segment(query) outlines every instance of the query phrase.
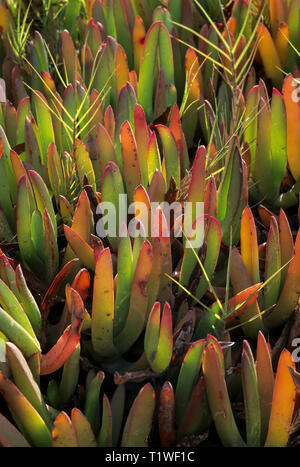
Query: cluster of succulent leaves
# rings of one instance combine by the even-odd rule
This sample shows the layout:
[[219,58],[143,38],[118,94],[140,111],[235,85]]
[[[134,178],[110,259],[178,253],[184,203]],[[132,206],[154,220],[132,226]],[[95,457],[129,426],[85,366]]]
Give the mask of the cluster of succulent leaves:
[[[296,410],[297,389],[293,378],[296,368],[289,350],[284,348],[276,360],[271,349],[286,322],[292,319],[298,304],[300,277],[300,233],[297,216],[300,187],[300,115],[299,92],[300,9],[298,0],[60,0],[7,0],[0,3],[0,73],[6,84],[6,101],[0,104],[0,444],[4,446],[193,446],[202,444],[230,446],[286,446]],[[204,224],[204,237],[200,249],[190,248],[191,236],[176,237],[176,218],[169,229],[160,203],[174,201],[204,204],[204,212],[199,216],[192,212],[192,230]],[[101,240],[96,234],[100,204],[110,200],[119,214],[121,194],[127,194],[128,203],[147,205],[146,216],[136,207],[125,222],[116,225],[116,235]],[[134,219],[141,234],[131,239],[127,225]],[[153,219],[151,235],[143,228]]]

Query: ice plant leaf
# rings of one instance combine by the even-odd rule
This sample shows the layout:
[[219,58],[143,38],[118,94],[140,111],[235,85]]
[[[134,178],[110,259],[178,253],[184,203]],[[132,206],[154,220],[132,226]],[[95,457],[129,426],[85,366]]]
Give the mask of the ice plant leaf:
[[64,405],[69,403],[76,390],[77,385],[80,371],[80,344],[78,344],[74,351],[65,363],[63,369],[62,375],[59,387],[59,392],[60,404]]
[[52,422],[44,401],[39,387],[34,379],[30,369],[21,351],[11,342],[6,342],[6,353],[14,381],[18,388],[44,420],[49,429],[51,429]]
[[265,71],[268,77],[272,79],[273,84],[277,87],[280,87],[282,82],[281,65],[276,48],[270,33],[267,28],[263,23],[260,23],[257,29],[258,47],[264,66]]
[[[294,244],[293,237],[287,217],[283,210],[281,208],[279,218],[279,233],[280,241],[281,263],[282,266],[289,263],[293,256],[294,250]],[[286,268],[281,271],[281,286],[284,285],[288,270],[287,266]]]
[[144,42],[143,52],[141,57],[139,77],[138,96],[138,102],[144,109],[147,121],[149,122],[153,120],[153,77],[155,69],[156,57],[159,42],[160,24],[159,22],[154,22],[151,26],[146,35]]
[[233,297],[228,300],[228,304],[227,311],[228,316],[226,319],[226,327],[228,328],[235,325],[239,320],[241,315],[247,311],[256,301],[259,294],[262,283],[258,283],[258,284],[251,286],[240,292]]
[[97,440],[97,445],[101,447],[111,447],[112,443],[112,415],[110,403],[108,398],[104,392],[103,398],[102,409],[102,422],[101,426]]
[[83,142],[77,139],[75,142],[74,150],[74,154],[76,163],[77,170],[81,185],[83,185],[84,176],[86,176],[90,185],[91,185],[94,191],[96,191],[95,175],[92,163],[88,153]]
[[148,153],[149,131],[147,125],[143,108],[140,105],[136,104],[134,108],[134,126],[135,138],[138,152],[139,156],[139,160],[142,178],[142,183],[144,187],[147,187],[149,178],[148,171]]
[[68,82],[72,83],[75,71],[80,72],[80,65],[77,53],[72,39],[70,34],[67,30],[63,30],[61,37],[61,53],[65,68],[67,76],[66,77]]
[[125,222],[121,227],[118,252],[117,280],[116,289],[116,300],[114,322],[114,335],[117,336],[123,328],[126,322],[130,301],[130,291],[132,283],[133,271],[133,259],[131,242]]
[[177,382],[175,394],[176,419],[179,423],[183,420],[187,406],[194,388],[200,375],[200,371],[202,363],[202,359],[204,348],[205,341],[203,339],[195,342],[190,346],[186,354],[181,367]]
[[[102,193],[101,202],[98,206],[97,213],[104,213],[103,220],[99,220],[96,227],[97,234],[101,237],[106,236],[106,232],[108,232],[108,238],[114,250],[117,250],[117,246],[118,242],[117,239],[122,222],[126,222],[127,205],[127,201],[124,196],[125,192],[122,176],[119,168],[115,162],[109,162],[103,173],[102,180]],[[106,213],[105,203],[112,203],[108,206],[115,210],[112,215],[111,210],[108,208]],[[106,217],[108,218],[106,222]]]
[[52,443],[52,447],[78,447],[75,431],[71,421],[68,415],[64,411],[59,414],[55,420],[53,425],[52,436],[53,440]]
[[155,393],[150,383],[147,383],[139,392],[129,412],[124,429],[122,438],[121,447],[129,447],[133,446],[138,447],[148,447],[148,438],[152,424],[152,419],[155,406]]
[[91,381],[87,389],[87,393],[85,401],[85,407],[84,411],[87,418],[90,424],[95,435],[98,433],[100,426],[100,392],[103,381],[105,377],[103,372],[99,371]]
[[64,233],[66,238],[68,242],[75,254],[86,267],[91,270],[95,270],[95,265],[93,249],[89,246],[87,242],[83,240],[83,238],[74,230],[66,225],[64,225]]
[[300,178],[299,148],[299,144],[300,140],[299,132],[296,130],[300,121],[300,107],[296,89],[297,83],[294,79],[293,75],[290,74],[285,78],[282,91],[285,105],[286,109],[287,129],[287,157],[288,165],[292,174],[296,181]]
[[122,353],[126,352],[137,339],[143,330],[146,324],[146,319],[148,302],[147,289],[147,285],[151,271],[152,265],[152,247],[148,241],[144,241],[142,245],[134,273],[132,283],[129,309],[126,323],[120,334],[118,336],[115,343],[117,347]]
[[160,239],[162,256],[161,271],[161,275],[159,291],[157,298],[161,301],[165,301],[170,302],[172,294],[172,285],[170,277],[172,270],[171,242],[170,237],[170,220],[167,221],[163,211],[160,207],[157,207],[154,212],[152,219],[152,235],[153,241],[156,237]]
[[129,204],[133,201],[134,191],[137,186],[142,183],[142,177],[137,147],[133,132],[130,124],[127,120],[121,127],[120,138],[122,150],[122,156],[124,177],[125,181]]
[[159,405],[158,421],[159,425],[159,431],[161,443],[163,447],[168,447],[173,445],[175,441],[176,437],[175,428],[175,400],[174,393],[172,385],[169,381],[166,381],[163,386],[160,394]]
[[121,427],[122,426],[125,403],[126,392],[124,383],[117,386],[110,403],[111,407],[112,421],[112,446],[117,446],[120,435]]
[[271,107],[271,122],[270,126],[271,132],[270,138],[271,142],[271,153],[272,173],[273,185],[278,193],[286,170],[287,160],[287,135],[286,112],[284,100],[280,92],[273,88]]
[[41,160],[44,165],[47,160],[47,152],[49,144],[55,141],[55,139],[52,121],[51,114],[49,110],[47,101],[43,95],[40,91],[34,91],[34,95],[33,98],[37,116],[37,123],[39,130],[39,136],[41,143]]
[[257,236],[255,223],[253,215],[251,210],[248,205],[244,210],[242,215],[241,224],[241,255],[245,265],[250,278],[253,283],[257,283],[260,281],[259,272],[258,251]]
[[96,447],[96,440],[90,425],[87,419],[79,409],[73,407],[71,414],[71,419],[73,427],[74,428],[77,441],[77,445],[80,447]]
[[96,130],[96,140],[97,158],[97,162],[99,163],[100,173],[101,177],[105,169],[109,163],[109,162],[113,162],[117,163],[117,160],[114,147],[113,142],[109,134],[106,129],[102,124],[98,124]]
[[244,398],[246,421],[247,443],[248,446],[260,446],[261,428],[260,407],[258,386],[257,383],[257,376],[252,352],[248,342],[244,340],[243,345],[243,349],[241,361],[241,368]]
[[30,445],[24,437],[7,418],[0,414],[0,442],[1,446],[6,447],[30,447]]
[[180,426],[179,431],[179,436],[192,435],[198,433],[203,433],[210,425],[212,420],[209,408],[206,394],[205,381],[203,376],[201,376],[192,392],[186,411],[184,418]]
[[[280,245],[279,230],[278,225],[276,219],[272,216],[270,223],[270,228],[267,241],[266,247],[265,270],[265,281],[274,274],[280,269],[281,265],[281,256]],[[280,293],[281,281],[281,273],[279,272],[266,286],[264,290],[264,309],[268,309],[277,303],[278,298]]]
[[19,391],[17,387],[0,372],[0,391],[8,405],[17,418],[17,424],[19,428],[24,434],[26,438],[33,446],[40,447],[51,447],[51,433],[46,424],[34,407],[30,403],[23,394]]
[[284,349],[281,353],[277,369],[272,402],[272,406],[267,437],[265,444],[266,447],[282,447],[286,446],[288,440],[290,427],[291,425],[295,402],[296,392],[295,384],[289,371],[289,367],[295,370],[295,365],[289,352]]
[[166,172],[166,186],[169,187],[171,177],[173,177],[176,183],[176,187],[180,187],[180,160],[176,143],[174,136],[171,132],[166,126],[162,125],[156,125],[162,143],[164,159],[164,163]]
[[300,231],[299,231],[296,238],[295,245],[294,254],[292,259],[289,265],[286,280],[276,305],[268,315],[264,317],[264,321],[266,325],[270,328],[278,327],[287,320],[294,310],[299,298],[298,289],[298,285],[300,277],[300,263],[299,259],[300,251]]
[[246,446],[238,430],[233,414],[223,373],[217,352],[213,344],[209,344],[204,351],[203,360],[203,372],[207,391],[207,395],[211,412],[216,428],[218,434],[224,446],[241,447]]
[[69,287],[69,294],[66,290],[67,304],[71,314],[71,323],[65,330],[62,335],[53,347],[49,351],[48,353],[41,356],[41,362],[40,375],[48,374],[53,372],[60,368],[72,354],[78,345],[80,338],[80,334],[84,313],[84,306],[81,298],[77,292]]
[[259,395],[261,419],[261,442],[264,444],[267,434],[272,404],[274,381],[274,375],[272,365],[270,350],[262,332],[259,332],[257,339],[256,370],[257,374],[257,380]]
[[172,335],[172,319],[171,310],[169,304],[166,302],[161,315],[160,305],[157,301],[153,307],[148,319],[145,333],[144,346],[146,356],[152,369],[157,373],[162,373],[168,366],[171,359],[173,346]]
[[25,330],[23,326],[18,323],[15,319],[4,310],[0,307],[0,330],[4,335],[8,337],[11,342],[12,342],[20,348],[24,354],[26,358],[32,355],[37,352],[40,353],[40,345],[36,339]]
[[115,353],[115,347],[113,341],[114,304],[114,286],[113,279],[112,260],[110,250],[107,248],[101,250],[96,246],[95,253],[95,270],[94,287],[92,311],[92,342],[93,350],[99,358],[104,357],[112,357]]
[[16,285],[23,308],[29,319],[33,329],[37,337],[40,337],[41,329],[41,313],[37,304],[30,290],[27,285],[20,265],[18,265],[15,272]]

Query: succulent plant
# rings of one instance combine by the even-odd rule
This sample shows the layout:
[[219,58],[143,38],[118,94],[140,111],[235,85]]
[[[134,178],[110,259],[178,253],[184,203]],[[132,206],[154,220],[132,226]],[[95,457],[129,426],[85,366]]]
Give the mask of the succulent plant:
[[299,339],[299,284],[300,280],[299,179],[299,2],[295,0],[237,0],[233,2],[200,0],[148,0],[24,1],[7,0],[0,3],[0,433],[1,447],[134,447],[173,448],[203,446],[259,447],[299,445],[298,362],[294,351]]

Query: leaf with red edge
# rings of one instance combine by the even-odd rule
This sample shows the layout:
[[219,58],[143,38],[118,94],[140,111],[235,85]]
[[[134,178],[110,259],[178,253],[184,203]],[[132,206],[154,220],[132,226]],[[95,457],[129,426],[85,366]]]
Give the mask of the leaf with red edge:
[[266,439],[271,411],[273,394],[274,384],[274,376],[270,350],[264,336],[260,330],[257,339],[256,366],[258,388],[259,394],[261,418],[261,441],[263,445]]
[[120,235],[118,249],[118,255],[116,289],[115,298],[116,296],[114,323],[114,335],[116,338],[125,325],[130,303],[130,290],[132,285],[133,271],[133,258],[131,242],[125,222],[120,227]]
[[119,335],[116,344],[121,353],[126,352],[134,343],[140,335],[146,324],[147,308],[148,304],[147,285],[151,271],[152,265],[152,247],[148,241],[144,241],[141,248],[134,273],[131,290],[130,303],[126,324]]
[[120,91],[123,86],[129,81],[129,71],[128,67],[127,58],[123,48],[120,44],[118,44],[115,51],[115,78],[116,92],[116,96],[119,96]]
[[290,47],[290,31],[288,26],[285,22],[281,22],[277,32],[276,41],[276,47],[277,51],[282,67],[282,69],[285,69],[286,63],[288,58]]
[[46,424],[39,414],[29,402],[25,396],[21,393],[15,385],[0,372],[0,391],[10,409],[15,416],[17,425],[27,439],[33,446],[40,447],[51,447],[51,434]]
[[160,302],[156,302],[153,307],[148,318],[145,334],[144,343],[145,355],[153,371],[157,373],[161,373],[166,370],[171,360],[173,347],[172,324],[172,316],[170,307],[168,303],[165,303],[161,314]]
[[51,373],[57,370],[65,363],[75,350],[80,340],[80,334],[84,313],[84,306],[81,298],[79,294],[69,286],[66,287],[66,294],[67,304],[71,314],[71,324],[66,329],[55,345],[50,349],[48,353],[41,356],[41,361],[40,374],[42,375]]
[[[121,218],[125,223],[127,220],[126,216],[127,210],[126,199],[124,200],[125,189],[124,188],[122,176],[118,165],[113,162],[109,162],[103,173],[101,188],[101,202],[98,206],[97,211],[98,214],[103,213],[103,221],[98,220],[96,229],[99,237],[102,237],[106,235],[106,229],[105,222],[108,215],[108,220],[112,223],[112,209],[115,209],[116,213],[113,218],[115,221],[115,232],[113,232],[113,225],[107,225],[111,231],[111,235],[107,235],[108,238],[113,250],[117,251],[118,241],[118,236],[121,225]],[[107,208],[108,214],[106,214],[105,203],[110,203]]]
[[143,186],[147,187],[149,179],[148,170],[148,141],[149,143],[150,132],[147,126],[144,110],[140,105],[136,104],[134,108],[134,131],[135,137],[139,158]]
[[[156,171],[160,171],[161,174],[161,158],[159,149],[156,136],[155,131],[153,131],[150,136],[148,144],[148,161],[149,179],[149,183],[151,183],[153,178]],[[164,188],[164,193],[165,191],[165,186]]]
[[135,139],[130,123],[127,121],[121,126],[120,137],[122,151],[123,171],[129,203],[133,201],[134,192],[137,186],[142,183],[142,177],[137,147]]
[[83,414],[78,408],[73,408],[71,414],[71,420],[75,433],[78,447],[96,447],[96,440],[90,424],[87,419]]
[[138,96],[138,101],[144,109],[146,115],[147,121],[153,121],[153,77],[155,73],[156,58],[158,49],[160,29],[161,22],[156,22],[151,25],[144,40],[143,49],[140,61],[139,79]]
[[96,375],[90,380],[86,390],[85,405],[84,412],[85,410],[85,415],[91,425],[93,431],[95,435],[99,432],[100,426],[101,417],[100,406],[100,392],[105,376],[104,372],[98,371]]
[[157,207],[154,212],[152,220],[152,238],[159,238],[161,243],[162,260],[161,267],[161,275],[159,291],[157,298],[161,301],[165,301],[170,302],[172,295],[172,282],[169,276],[171,276],[172,272],[172,258],[171,253],[170,230],[166,218],[163,211],[160,207]]
[[284,79],[282,91],[286,109],[287,127],[287,159],[289,168],[296,182],[300,176],[300,137],[298,129],[300,120],[300,106],[296,86],[298,85],[291,74]]
[[201,376],[194,389],[192,393],[187,407],[185,413],[183,420],[179,428],[178,433],[178,437],[181,438],[185,436],[195,435],[199,433],[203,433],[206,429],[207,430],[211,422],[211,417],[210,413],[206,394],[205,381],[203,376]]
[[90,276],[89,272],[85,269],[81,269],[77,274],[74,279],[72,283],[72,288],[78,292],[84,302],[88,297],[89,293],[90,281]]
[[78,177],[80,181],[81,186],[85,185],[84,184],[84,178],[86,177],[93,190],[96,191],[95,175],[91,159],[84,143],[80,140],[76,138],[74,145],[74,157],[76,165]]
[[295,364],[290,353],[284,349],[280,356],[276,376],[273,395],[271,412],[267,438],[265,444],[266,447],[283,447],[287,445],[295,405],[296,389],[289,367],[295,370]]
[[240,221],[243,210],[245,206],[245,197],[243,196],[245,192],[245,167],[241,155],[241,151],[238,139],[234,138],[233,146],[226,160],[220,184],[218,189],[217,200],[217,215],[222,228],[222,242],[229,246],[230,238],[230,230],[232,226],[232,240],[233,244],[238,243],[240,228]]
[[161,390],[159,402],[158,420],[160,439],[162,447],[169,447],[175,444],[176,439],[175,424],[175,402],[174,393],[172,385],[169,381],[166,381],[163,386]]
[[[253,285],[252,281],[250,278],[245,265],[241,256],[241,255],[235,246],[232,250],[231,259],[231,282],[233,289],[233,293],[237,294],[247,289]],[[245,335],[252,338],[256,338],[258,331],[263,329],[262,317],[258,315],[260,314],[260,309],[256,300],[255,303],[246,310],[240,316],[240,323],[242,324],[242,328]],[[257,318],[251,322],[248,321],[255,317]]]
[[108,247],[101,251],[97,246],[95,252],[95,273],[92,312],[92,321],[91,336],[93,349],[97,357],[112,357],[115,353],[116,350],[113,341],[114,304],[114,291],[113,274],[111,253]]
[[102,411],[102,422],[100,430],[98,436],[97,441],[97,445],[101,447],[111,447],[112,445],[112,415],[111,406],[108,398],[106,394],[104,392],[103,396]]
[[204,214],[208,215],[210,217],[217,217],[217,189],[215,180],[214,176],[211,175],[207,183],[205,191],[204,202]]
[[96,147],[97,161],[99,165],[100,173],[101,178],[103,173],[109,162],[113,162],[117,163],[117,157],[115,151],[113,142],[110,135],[106,129],[102,124],[98,124],[96,130]]
[[[283,209],[281,208],[279,218],[279,232],[280,242],[281,262],[281,266],[285,265],[292,259],[294,251],[294,244],[293,237],[287,217]],[[287,276],[288,270],[288,266],[281,271],[281,288],[284,284]]]
[[191,344],[183,360],[177,382],[175,394],[176,414],[176,419],[179,424],[183,421],[192,392],[199,378],[201,369],[203,352],[204,350],[205,340],[201,339]]
[[268,315],[264,317],[264,321],[267,327],[272,328],[277,327],[284,323],[292,314],[298,302],[299,296],[300,268],[300,230],[299,230],[296,238],[295,245],[294,254],[289,266],[285,283],[282,290],[276,305]]
[[51,430],[52,422],[39,387],[25,358],[17,346],[11,342],[6,342],[6,355],[9,365],[13,381],[39,414],[45,422],[49,429]]
[[250,207],[247,205],[243,212],[241,222],[241,255],[252,283],[258,283],[260,279],[259,272],[258,247],[256,227],[253,215]]
[[189,233],[195,220],[199,215],[203,214],[202,205],[199,213],[199,208],[197,208],[197,203],[203,203],[205,194],[205,181],[206,173],[205,169],[206,165],[206,158],[207,154],[206,150],[204,146],[200,146],[197,150],[196,154],[191,171],[191,177],[188,190],[187,199],[187,203],[184,214],[185,216],[184,224],[186,233]]
[[148,309],[147,314],[149,314],[158,296],[160,288],[162,267],[162,260],[163,262],[162,253],[161,238],[155,237],[152,242],[152,267],[148,282],[147,288],[148,300]]
[[228,300],[227,313],[229,315],[226,319],[226,327],[228,328],[235,325],[239,323],[241,315],[245,313],[256,301],[258,297],[262,283],[258,283],[245,289],[237,294],[233,297]]
[[62,284],[66,279],[70,273],[74,265],[78,262],[78,258],[74,258],[65,265],[54,278],[45,295],[42,302],[41,307],[41,312],[44,313],[49,310],[56,297],[57,294]]
[[203,372],[207,391],[207,395],[211,412],[217,432],[222,442],[223,446],[240,447],[246,446],[238,430],[233,414],[229,398],[226,384],[223,372],[220,363],[219,357],[213,344],[209,344],[206,348],[203,355]]
[[55,420],[53,425],[52,436],[52,447],[78,447],[76,435],[74,428],[70,419],[68,415],[64,411],[59,414]]
[[20,158],[16,152],[12,150],[11,149],[10,154],[11,163],[16,183],[17,185],[19,180],[23,175],[26,175],[26,171],[24,166]]
[[253,355],[249,344],[245,339],[243,342],[243,348],[241,360],[241,369],[245,411],[246,425],[247,445],[250,446],[260,446],[261,432],[261,422],[260,407],[259,394],[257,380],[257,376],[255,368]]
[[93,270],[95,269],[94,255],[93,250],[83,238],[74,230],[66,225],[64,225],[64,233],[66,238],[68,242],[75,254],[79,259],[88,269]]
[[272,79],[273,85],[277,87],[281,87],[282,80],[281,65],[276,48],[270,33],[267,27],[262,23],[260,23],[257,29],[258,49],[264,66],[265,72],[268,78]]
[[172,133],[169,128],[163,125],[156,125],[162,144],[162,145],[166,175],[166,185],[168,189],[171,177],[173,177],[175,181],[177,188],[181,187],[180,186],[180,160],[178,151],[175,139]]
[[61,52],[62,58],[67,74],[68,82],[73,82],[74,72],[81,72],[80,64],[76,50],[72,39],[70,33],[66,30],[64,30],[61,35]]
[[265,259],[265,282],[272,276],[277,273],[275,277],[268,283],[264,289],[264,309],[270,309],[273,305],[277,303],[281,288],[281,272],[278,272],[281,266],[281,260],[280,241],[278,224],[276,218],[272,216],[271,218],[270,225],[266,246]]
[[186,171],[190,169],[190,164],[187,145],[184,133],[182,128],[180,115],[180,111],[177,103],[175,103],[172,110],[172,114],[171,114],[169,127],[175,139],[178,150],[180,161],[180,165],[181,179],[186,175]]

